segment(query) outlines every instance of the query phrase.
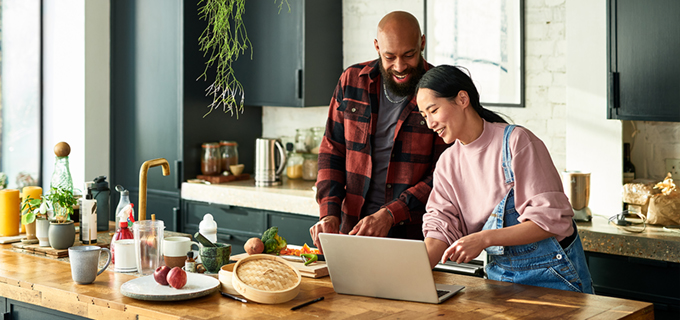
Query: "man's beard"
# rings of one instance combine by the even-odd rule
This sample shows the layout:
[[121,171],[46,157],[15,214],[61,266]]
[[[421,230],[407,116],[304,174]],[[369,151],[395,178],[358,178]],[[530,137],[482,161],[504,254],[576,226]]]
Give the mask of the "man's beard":
[[393,80],[393,70],[385,70],[383,66],[381,57],[379,60],[379,66],[383,81],[389,91],[393,94],[400,97],[410,96],[414,94],[418,82],[425,72],[424,65],[424,60],[421,55],[416,68],[408,67],[407,69],[400,73],[400,75],[407,74],[411,75],[410,79],[405,83],[401,84]]

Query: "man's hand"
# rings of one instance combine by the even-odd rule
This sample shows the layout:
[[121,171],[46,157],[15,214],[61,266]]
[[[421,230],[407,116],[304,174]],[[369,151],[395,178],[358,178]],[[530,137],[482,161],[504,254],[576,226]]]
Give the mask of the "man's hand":
[[444,263],[449,260],[459,263],[466,263],[476,258],[487,246],[485,237],[483,231],[465,236],[459,239],[446,249],[441,259],[441,263]]
[[388,235],[389,231],[393,224],[394,220],[391,215],[386,208],[382,208],[374,214],[365,217],[358,222],[355,226],[349,233],[349,235],[372,236],[384,237]]
[[319,233],[339,233],[339,224],[340,222],[338,217],[334,216],[326,216],[310,228],[310,234],[314,244],[320,251],[322,254],[323,252],[319,238]]

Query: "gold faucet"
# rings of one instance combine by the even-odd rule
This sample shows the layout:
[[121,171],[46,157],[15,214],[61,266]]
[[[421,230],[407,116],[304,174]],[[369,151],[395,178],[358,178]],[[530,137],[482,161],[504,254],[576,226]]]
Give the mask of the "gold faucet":
[[162,166],[162,172],[164,176],[168,176],[170,172],[169,164],[167,160],[163,158],[158,158],[156,159],[148,160],[143,163],[140,169],[139,192],[139,209],[138,220],[146,220],[147,192],[147,177],[148,169],[152,167],[158,166]]

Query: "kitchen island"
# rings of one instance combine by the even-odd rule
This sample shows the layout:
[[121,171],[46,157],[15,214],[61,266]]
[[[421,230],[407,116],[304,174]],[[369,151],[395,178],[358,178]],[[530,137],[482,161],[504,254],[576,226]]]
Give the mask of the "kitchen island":
[[[218,292],[200,298],[175,302],[158,302],[137,300],[123,296],[118,290],[122,284],[135,278],[135,275],[106,271],[96,278],[94,284],[78,285],[72,281],[69,262],[13,251],[10,245],[0,245],[0,295],[6,300],[4,313],[11,313],[16,305],[29,305],[46,311],[57,310],[67,317],[71,315],[99,319],[210,319],[227,318],[231,319],[262,318],[300,319],[313,317],[341,319],[350,318],[368,319],[390,317],[413,319],[428,319],[436,317],[470,319],[479,319],[503,317],[525,319],[541,318],[578,319],[654,319],[652,304],[643,302],[486,280],[474,277],[434,272],[435,282],[463,285],[465,289],[440,305],[336,294],[328,277],[316,279],[303,278],[298,296],[289,302],[276,305],[265,305],[252,302],[244,303],[222,297]],[[291,307],[324,295],[324,300],[292,312]],[[45,313],[44,318],[55,319],[56,315]]]

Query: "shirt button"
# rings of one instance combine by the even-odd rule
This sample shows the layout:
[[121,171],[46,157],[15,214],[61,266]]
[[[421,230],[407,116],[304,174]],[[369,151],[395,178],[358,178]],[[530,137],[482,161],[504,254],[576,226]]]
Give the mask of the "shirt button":
[[400,225],[404,225],[404,222],[403,221],[398,224]]
[[425,123],[425,121],[420,121],[420,125],[424,125]]
[[351,111],[352,112],[356,112],[356,108],[352,108]]
[[563,259],[562,258],[562,255],[561,254],[557,254],[555,258],[559,260]]
[[388,189],[391,188],[391,184],[387,184],[386,186]]
[[394,152],[392,155],[391,153],[391,157],[394,158],[395,156]]

